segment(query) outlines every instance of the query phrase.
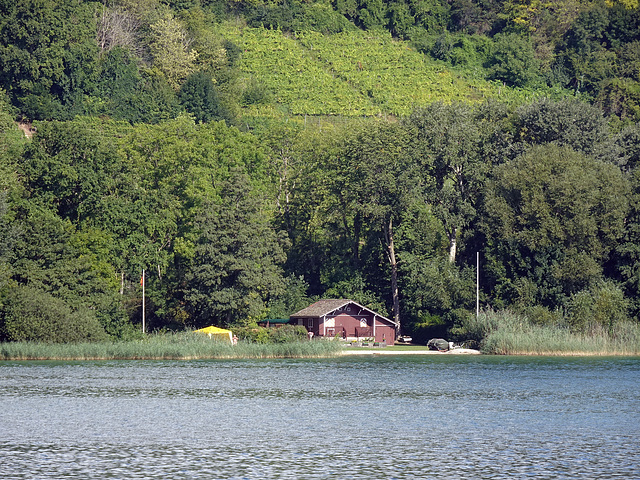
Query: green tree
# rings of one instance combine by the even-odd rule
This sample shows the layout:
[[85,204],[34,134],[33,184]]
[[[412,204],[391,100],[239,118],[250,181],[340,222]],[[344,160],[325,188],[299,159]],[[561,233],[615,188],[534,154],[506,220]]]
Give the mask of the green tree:
[[33,200],[56,207],[59,216],[76,221],[83,221],[95,215],[102,198],[111,186],[109,181],[117,168],[115,146],[99,129],[88,126],[84,119],[71,122],[62,122],[56,121],[39,123],[37,134],[25,150],[22,168]]
[[631,186],[631,191],[628,198],[629,204],[629,213],[625,223],[624,236],[616,247],[615,261],[617,273],[616,278],[621,281],[626,296],[631,302],[631,312],[636,319],[640,319],[640,171],[637,167],[637,157],[628,165],[634,167],[628,176]]
[[[9,255],[10,271],[8,298],[11,298],[12,289],[24,286],[56,299],[47,302],[57,311],[63,311],[56,322],[63,322],[69,312],[73,314],[68,320],[73,323],[72,330],[84,323],[89,331],[94,331],[93,324],[104,325],[125,321],[118,307],[117,282],[114,270],[109,262],[109,241],[104,232],[96,230],[79,231],[67,220],[63,220],[50,210],[24,201],[17,205],[14,222],[20,230],[20,235],[15,238]],[[15,315],[15,322],[20,321],[18,310],[11,310]]]
[[567,146],[577,151],[604,159],[608,157],[611,152],[610,145],[611,139],[607,120],[598,108],[576,99],[567,99],[559,101],[554,101],[544,98],[521,107],[517,110],[515,120],[516,134],[516,140],[521,141],[528,145],[537,145],[551,143],[561,146]]
[[[515,303],[524,298],[555,308],[562,305],[567,296],[585,288],[603,277],[605,268],[616,245],[624,234],[624,220],[627,213],[628,184],[617,167],[591,158],[564,147],[546,145],[534,147],[526,153],[496,168],[486,197],[483,227],[487,242],[486,257],[488,276],[492,278],[491,286],[506,303]],[[528,286],[522,281],[526,279],[530,280]]]
[[482,155],[482,147],[488,134],[474,108],[465,104],[456,104],[448,105],[438,102],[415,110],[407,120],[417,131],[416,143],[419,153],[421,182],[425,186],[423,198],[426,204],[430,205],[434,214],[442,223],[449,242],[449,259],[453,264],[456,259],[458,241],[462,229],[466,228],[476,215],[475,204],[490,164]]
[[149,47],[154,66],[162,72],[170,85],[177,90],[184,80],[193,72],[198,52],[191,48],[192,40],[180,21],[168,10],[163,16],[150,26],[151,36]]
[[334,189],[335,194],[344,196],[348,202],[348,208],[368,222],[372,231],[376,233],[384,248],[389,267],[389,276],[394,320],[402,332],[402,325],[400,319],[400,296],[398,280],[398,262],[395,243],[394,229],[414,195],[414,178],[412,174],[412,144],[416,134],[411,128],[401,124],[382,123],[360,131],[347,142],[344,151],[344,162],[336,173]]
[[209,324],[226,325],[257,321],[265,316],[269,299],[281,294],[284,285],[281,267],[285,259],[286,238],[272,227],[263,202],[253,189],[246,174],[235,172],[222,184],[221,202],[206,205],[196,223],[200,235],[195,246],[195,257],[187,276],[187,286],[185,297],[192,315],[192,322],[195,327]]
[[6,306],[3,313],[0,317],[0,334],[5,341],[33,341],[49,343],[65,343],[107,340],[107,335],[97,319],[94,312],[87,309],[82,309],[73,310],[61,299],[41,290],[26,286],[18,286],[9,290],[6,299]]
[[231,117],[229,113],[221,102],[216,88],[213,82],[211,75],[205,72],[199,71],[189,76],[181,87],[178,97],[181,103],[188,112],[194,115],[196,121],[203,122],[208,122],[214,120],[224,120],[230,123]]
[[0,86],[6,89],[14,105],[29,119],[65,118],[82,110],[83,95],[91,94],[94,88],[95,68],[98,52],[93,4],[83,2],[43,0],[28,0],[20,3],[0,2]]
[[532,43],[528,38],[514,33],[508,34],[499,34],[494,37],[494,41],[493,52],[487,63],[489,78],[503,81],[508,85],[520,87],[531,85],[536,82],[539,76],[539,68]]

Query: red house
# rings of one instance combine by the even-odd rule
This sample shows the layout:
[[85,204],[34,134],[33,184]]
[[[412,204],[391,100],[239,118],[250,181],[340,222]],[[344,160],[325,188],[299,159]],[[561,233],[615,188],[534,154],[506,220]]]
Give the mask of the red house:
[[317,301],[308,307],[295,313],[290,316],[290,324],[305,326],[308,331],[319,337],[333,337],[338,336],[346,340],[353,340],[372,339],[377,342],[384,342],[388,345],[392,345],[395,341],[396,332],[398,325],[393,321],[351,300],[345,299],[326,299]]

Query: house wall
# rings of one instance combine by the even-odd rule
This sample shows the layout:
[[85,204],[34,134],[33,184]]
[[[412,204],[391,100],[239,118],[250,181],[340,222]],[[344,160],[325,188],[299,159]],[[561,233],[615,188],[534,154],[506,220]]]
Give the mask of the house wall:
[[374,317],[373,313],[359,310],[358,312],[352,311],[353,312],[338,311],[333,315],[317,318],[292,318],[292,324],[304,326],[308,331],[313,332],[314,336],[322,336],[333,337],[337,335],[343,338],[372,338],[377,342],[386,342],[387,345],[392,345],[395,341],[395,329],[393,325],[389,325],[378,319],[375,322],[375,336],[373,327]]
[[324,324],[320,318],[319,327],[319,335],[333,336],[337,334],[345,338],[373,338],[377,342],[385,342],[388,344],[393,344],[395,340],[395,328],[376,320],[374,330],[373,325],[373,314],[351,315],[343,313],[335,316],[326,318]]

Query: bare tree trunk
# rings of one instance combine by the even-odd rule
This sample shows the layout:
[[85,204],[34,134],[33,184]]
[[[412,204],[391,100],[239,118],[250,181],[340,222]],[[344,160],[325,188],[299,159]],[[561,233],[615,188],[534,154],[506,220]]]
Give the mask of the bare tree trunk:
[[455,226],[449,233],[449,259],[450,263],[455,263],[457,251],[457,232],[458,230]]
[[399,336],[402,332],[400,317],[398,279],[398,273],[393,236],[393,219],[391,215],[384,226],[384,232],[387,249],[387,253],[391,268],[391,284],[393,303],[393,319],[397,325],[397,333]]

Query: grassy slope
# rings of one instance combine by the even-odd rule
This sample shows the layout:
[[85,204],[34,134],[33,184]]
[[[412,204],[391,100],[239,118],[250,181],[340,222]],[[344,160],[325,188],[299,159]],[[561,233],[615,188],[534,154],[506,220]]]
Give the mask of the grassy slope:
[[509,103],[527,102],[537,96],[555,94],[548,91],[534,91],[508,88],[498,82],[490,82],[473,73],[453,69],[444,63],[436,61],[410,48],[408,42],[393,40],[388,33],[355,31],[326,36],[315,32],[305,32],[293,35],[261,28],[257,29],[226,24],[219,31],[242,49],[240,68],[245,82],[252,78],[260,82],[276,95],[273,103],[247,106],[244,113],[251,116],[269,116],[282,114],[305,115],[336,115],[353,116],[394,115],[399,116],[409,114],[415,107],[439,100],[447,102],[458,101],[481,101],[486,98],[494,98]]

